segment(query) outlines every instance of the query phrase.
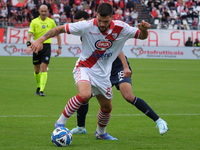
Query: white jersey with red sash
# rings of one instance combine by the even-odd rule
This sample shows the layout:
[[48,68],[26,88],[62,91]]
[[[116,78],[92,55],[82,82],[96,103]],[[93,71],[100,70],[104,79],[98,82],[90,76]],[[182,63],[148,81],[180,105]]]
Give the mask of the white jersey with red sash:
[[76,66],[74,70],[74,72],[76,68],[83,67],[90,68],[86,70],[89,72],[90,76],[95,76],[95,81],[96,79],[100,81],[110,80],[110,76],[112,64],[113,62],[117,57],[121,51],[123,47],[125,42],[130,38],[138,38],[140,31],[140,30],[134,27],[132,27],[125,23],[121,21],[111,21],[110,29],[109,29],[107,33],[101,33],[97,25],[97,20],[96,18],[88,21],[81,21],[74,23],[70,23],[65,25],[65,29],[68,34],[70,34],[77,35],[82,37],[82,51],[79,58],[76,63]]
[[139,34],[139,29],[132,27],[125,23],[121,21],[111,21],[111,23],[109,31],[105,34],[104,34],[98,29],[97,24],[97,20],[96,18],[88,21],[80,21],[76,23],[71,24],[73,23],[66,24],[65,28],[67,33],[69,34],[78,35],[82,37],[82,51],[78,60],[76,66],[88,67],[92,69],[97,75],[101,77],[105,77],[109,78],[110,76],[111,69],[112,63],[116,58],[119,54],[123,47],[125,42],[130,38],[138,38]]

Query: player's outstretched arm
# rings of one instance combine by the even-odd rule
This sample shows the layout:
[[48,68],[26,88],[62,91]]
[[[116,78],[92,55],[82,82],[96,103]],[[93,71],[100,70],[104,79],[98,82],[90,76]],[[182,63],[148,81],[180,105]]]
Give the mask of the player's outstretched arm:
[[50,30],[45,34],[39,38],[34,42],[32,43],[31,47],[34,53],[39,53],[37,52],[43,49],[43,42],[49,38],[59,35],[61,33],[65,33],[65,25],[61,25],[63,26],[58,26]]
[[130,70],[128,65],[124,54],[122,50],[118,56],[118,57],[121,61],[123,66],[124,73],[123,74],[124,77],[130,77],[132,73],[131,70]]
[[148,30],[147,32],[148,28],[150,28],[151,25],[147,22],[146,23],[143,19],[142,22],[138,24],[138,28],[140,29],[140,34],[139,39],[146,39],[148,36]]
[[[33,35],[30,31],[27,36],[27,42],[30,42],[31,38]],[[31,46],[27,46],[27,49],[26,54],[29,55],[30,55],[32,48],[31,50]]]

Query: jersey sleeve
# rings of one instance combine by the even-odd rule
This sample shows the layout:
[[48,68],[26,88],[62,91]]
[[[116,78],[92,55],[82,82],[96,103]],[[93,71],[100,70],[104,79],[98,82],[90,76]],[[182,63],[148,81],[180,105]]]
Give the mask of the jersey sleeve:
[[88,26],[88,25],[87,21],[78,21],[80,22],[73,23],[65,24],[65,31],[69,34],[77,35],[82,36],[84,32],[84,30],[86,30]]
[[140,32],[141,31],[137,28],[130,26],[127,24],[125,24],[124,29],[124,34],[128,36],[128,38],[139,38]]

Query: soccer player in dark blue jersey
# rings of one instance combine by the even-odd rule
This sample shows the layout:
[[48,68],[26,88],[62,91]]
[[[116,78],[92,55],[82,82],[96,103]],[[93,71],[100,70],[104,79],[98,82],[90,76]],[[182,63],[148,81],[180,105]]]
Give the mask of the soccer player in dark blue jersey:
[[[146,102],[142,99],[133,95],[132,88],[131,75],[132,73],[131,68],[127,59],[124,55],[122,51],[120,54],[113,63],[112,65],[112,69],[110,79],[112,86],[116,86],[117,90],[121,90],[120,91],[125,100],[148,116],[150,118],[156,123],[159,130],[159,133],[162,135],[167,132],[168,129],[167,124],[164,120],[160,118]],[[87,103],[83,105],[77,110],[77,127],[71,130],[72,134],[85,134],[86,132],[85,125],[86,115],[88,111],[89,103]],[[80,11],[75,14],[75,21],[85,20],[89,19],[89,15],[84,11]]]

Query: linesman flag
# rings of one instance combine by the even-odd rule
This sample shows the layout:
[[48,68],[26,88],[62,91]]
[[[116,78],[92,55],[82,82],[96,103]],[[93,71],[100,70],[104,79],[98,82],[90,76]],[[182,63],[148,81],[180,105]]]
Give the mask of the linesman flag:
[[21,7],[25,5],[28,1],[29,0],[12,0],[12,5],[16,7]]

